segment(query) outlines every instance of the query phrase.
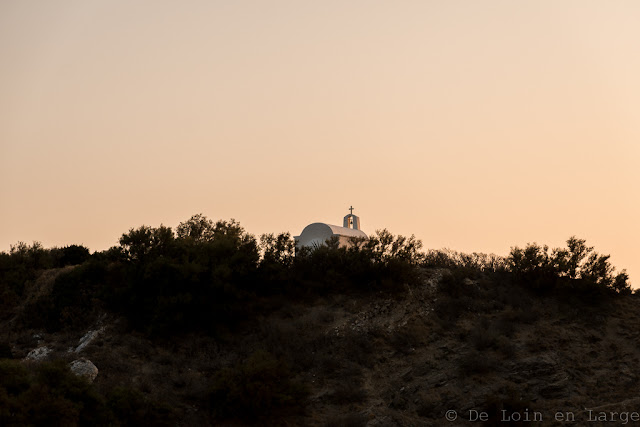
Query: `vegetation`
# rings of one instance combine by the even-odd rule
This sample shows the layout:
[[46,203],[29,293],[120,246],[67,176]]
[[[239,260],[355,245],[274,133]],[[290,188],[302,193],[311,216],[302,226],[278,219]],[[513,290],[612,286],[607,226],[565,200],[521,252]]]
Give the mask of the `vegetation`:
[[[150,405],[134,391],[118,388],[105,399],[85,380],[72,374],[66,364],[61,361],[49,362],[26,366],[16,361],[4,359],[0,361],[0,424],[4,426],[22,426],[26,425],[49,426],[90,425],[95,426],[120,425],[171,425],[171,411],[158,405]],[[136,424],[136,415],[141,423]]]
[[585,240],[572,237],[567,240],[567,248],[556,248],[550,251],[548,246],[540,246],[536,244],[529,244],[523,249],[517,247],[513,248],[506,262],[508,270],[515,275],[516,280],[520,280],[535,288],[544,290],[560,286],[565,286],[590,290],[610,290],[622,294],[630,294],[631,290],[628,280],[628,276],[625,270],[617,274],[609,261],[610,255],[600,255],[591,247],[587,246]]
[[307,393],[303,385],[290,379],[291,373],[286,363],[265,351],[256,351],[247,360],[217,372],[210,393],[210,402],[212,410],[216,416],[255,419],[261,417],[273,417],[280,410],[290,408],[301,408]]
[[96,309],[105,308],[124,314],[134,328],[157,337],[201,329],[214,334],[251,315],[252,304],[259,296],[288,295],[294,297],[317,296],[346,292],[396,291],[417,280],[420,266],[427,268],[445,268],[452,272],[444,278],[443,285],[456,295],[465,289],[460,284],[460,277],[478,277],[483,274],[510,275],[509,280],[536,290],[572,289],[580,293],[631,293],[627,272],[615,273],[607,255],[599,255],[581,239],[570,237],[565,248],[550,249],[533,243],[523,248],[514,247],[507,258],[482,254],[463,254],[446,250],[421,252],[422,243],[414,237],[394,236],[385,229],[366,239],[357,240],[351,247],[339,247],[337,239],[313,250],[305,248],[295,255],[294,243],[289,233],[263,235],[259,240],[249,234],[234,220],[214,222],[199,214],[178,225],[175,233],[170,227],[141,226],[122,235],[119,246],[91,255],[87,248],[78,245],[49,249],[36,242],[30,246],[21,242],[11,248],[10,253],[0,253],[0,299],[5,316],[19,303],[25,288],[42,270],[80,264],[78,268],[66,271],[55,279],[51,295],[30,302],[21,319],[28,325],[53,331],[83,325]]
[[[588,307],[631,293],[626,272],[616,273],[607,255],[600,255],[583,240],[571,236],[566,247],[553,249],[535,244],[513,248],[507,257],[474,253],[463,254],[447,250],[422,250],[422,243],[414,237],[395,236],[384,229],[365,239],[355,240],[350,247],[340,247],[337,239],[317,248],[296,250],[290,233],[266,234],[257,239],[234,220],[215,222],[199,214],[173,228],[142,226],[123,233],[117,246],[92,254],[83,246],[46,249],[39,243],[13,245],[9,253],[0,253],[0,320],[13,322],[11,328],[35,329],[55,333],[86,330],[103,312],[125,319],[123,330],[164,346],[181,337],[204,336],[217,346],[235,342],[236,331],[253,329],[261,340],[221,363],[172,381],[176,388],[185,387],[189,380],[200,384],[188,398],[191,405],[202,407],[213,419],[257,422],[305,411],[310,388],[299,377],[313,368],[332,385],[323,402],[353,408],[367,399],[366,372],[377,364],[376,351],[379,346],[410,359],[417,349],[429,346],[435,329],[446,337],[464,316],[475,318],[473,326],[457,333],[469,351],[458,356],[456,372],[465,376],[490,375],[518,351],[512,341],[515,325],[537,325],[543,305],[531,304],[530,294],[546,298],[546,303],[563,304],[588,321],[596,318]],[[148,397],[143,383],[134,389],[111,384],[100,390],[69,374],[65,363],[27,365],[10,359],[14,356],[6,336],[0,338],[0,364],[0,425],[40,424],[39,418],[26,418],[36,413],[44,419],[56,419],[63,425],[86,424],[132,425],[169,423],[174,417],[172,408]],[[411,297],[425,277],[435,278],[437,297],[431,306],[436,320],[412,319],[390,334],[378,326],[362,331],[357,323],[349,329],[335,331],[335,336],[319,335],[315,329],[332,324],[334,313],[322,310],[304,317],[294,310],[297,305],[312,307],[319,301],[339,301],[342,296],[386,298],[388,308],[409,292]],[[434,415],[442,403],[427,395],[417,412]],[[391,408],[402,409],[409,403],[389,390]],[[581,310],[572,309],[571,297],[580,296]],[[363,416],[355,413],[348,419],[359,425]],[[150,358],[146,345],[138,345],[140,352]],[[327,420],[328,424],[339,423],[338,418]],[[106,361],[117,368],[119,361]]]

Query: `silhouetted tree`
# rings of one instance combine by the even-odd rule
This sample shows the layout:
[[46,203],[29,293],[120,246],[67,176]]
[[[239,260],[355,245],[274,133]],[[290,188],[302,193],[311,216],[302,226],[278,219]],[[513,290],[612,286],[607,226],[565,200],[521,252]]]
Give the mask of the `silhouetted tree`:
[[69,265],[78,265],[83,263],[89,259],[90,255],[89,249],[84,246],[75,244],[60,248],[56,248],[51,250],[54,260],[55,267],[61,267]]
[[147,260],[151,256],[166,255],[170,249],[174,240],[174,234],[170,227],[161,226],[157,228],[142,225],[137,229],[130,229],[128,233],[122,235],[119,241],[124,253],[129,260],[142,262]]
[[195,241],[207,241],[213,239],[215,227],[214,222],[201,214],[194,215],[188,220],[179,224],[176,230],[177,237],[181,239],[191,239]]
[[516,247],[512,248],[507,260],[507,266],[516,276],[540,288],[553,288],[560,279],[578,281],[605,289],[609,289],[619,293],[627,293],[631,290],[628,281],[628,276],[624,270],[616,276],[614,267],[609,263],[610,255],[600,255],[594,252],[594,248],[586,245],[586,241],[572,236],[567,241],[567,248],[557,248],[550,252],[548,246],[540,246],[534,243],[528,245],[523,249]]
[[286,267],[290,266],[292,264],[295,254],[295,243],[289,232],[276,235],[270,233],[268,234],[263,234],[260,238],[260,247],[262,254],[262,259],[261,263],[264,265],[273,264],[277,264]]

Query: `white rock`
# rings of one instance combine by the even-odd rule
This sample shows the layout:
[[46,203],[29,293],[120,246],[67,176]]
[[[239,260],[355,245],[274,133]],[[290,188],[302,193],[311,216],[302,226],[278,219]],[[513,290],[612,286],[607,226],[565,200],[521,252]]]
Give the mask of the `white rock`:
[[85,358],[74,360],[74,361],[69,364],[71,370],[75,375],[86,378],[89,382],[93,382],[97,376],[99,371],[97,367],[89,360]]
[[48,356],[52,351],[51,349],[46,346],[41,346],[29,352],[25,358],[25,360],[41,361],[47,358]]
[[104,327],[101,328],[97,330],[91,330],[86,333],[79,341],[79,344],[75,350],[76,354],[77,353],[81,351],[93,341],[98,335],[104,331]]

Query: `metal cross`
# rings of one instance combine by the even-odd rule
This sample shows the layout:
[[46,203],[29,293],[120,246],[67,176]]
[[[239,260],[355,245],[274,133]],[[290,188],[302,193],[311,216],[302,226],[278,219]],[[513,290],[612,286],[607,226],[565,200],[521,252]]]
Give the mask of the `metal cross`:
[[353,213],[353,207],[351,206],[349,209],[350,211],[351,216]]

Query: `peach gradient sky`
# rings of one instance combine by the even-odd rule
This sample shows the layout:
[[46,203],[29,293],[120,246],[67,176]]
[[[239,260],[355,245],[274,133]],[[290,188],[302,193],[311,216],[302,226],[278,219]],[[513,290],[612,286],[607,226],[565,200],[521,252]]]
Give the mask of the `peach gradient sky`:
[[601,253],[611,253],[614,266],[627,269],[635,288],[640,285],[638,184],[640,173],[640,1],[608,1],[425,1],[265,1],[3,0],[0,5],[0,251],[21,240],[55,246],[79,243],[99,251],[115,244],[122,233],[141,224],[174,226],[199,211],[213,219],[237,219],[252,234],[287,231],[297,235],[307,223],[318,221],[340,224],[352,204],[365,232],[386,227],[395,234],[416,235],[427,247],[506,254],[510,247],[534,241],[560,247],[571,234],[585,239]]

